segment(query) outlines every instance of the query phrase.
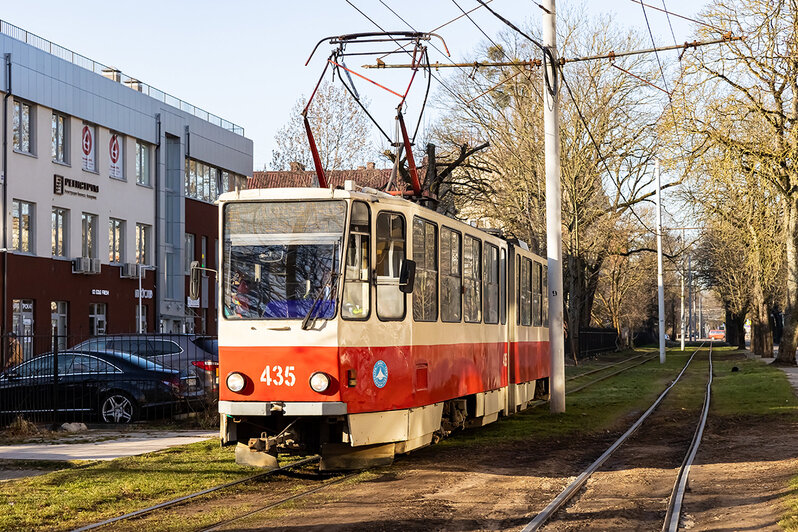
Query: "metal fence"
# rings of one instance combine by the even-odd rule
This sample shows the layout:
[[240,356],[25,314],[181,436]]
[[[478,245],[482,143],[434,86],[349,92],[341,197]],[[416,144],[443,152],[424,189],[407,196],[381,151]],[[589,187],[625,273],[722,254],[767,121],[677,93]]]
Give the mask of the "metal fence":
[[[607,329],[603,328],[584,328],[579,330],[579,352],[576,358],[583,358],[604,352],[616,351],[618,348],[618,334],[616,330],[611,328]],[[565,347],[565,352],[566,356],[571,356],[571,343],[566,338]]]
[[2,338],[0,384],[0,426],[7,425],[19,416],[33,422],[56,423],[78,421],[96,423],[128,423],[148,419],[166,418],[190,412],[215,412],[218,398],[218,345],[215,337],[191,335],[135,334],[101,336],[92,338],[59,336],[19,336],[12,333]]

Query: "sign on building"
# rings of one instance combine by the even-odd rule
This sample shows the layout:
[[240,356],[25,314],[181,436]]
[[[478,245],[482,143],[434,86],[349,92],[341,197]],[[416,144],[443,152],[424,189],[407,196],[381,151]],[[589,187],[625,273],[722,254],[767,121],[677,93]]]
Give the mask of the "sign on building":
[[96,171],[95,150],[95,131],[94,127],[86,124],[84,124],[81,137],[83,169],[94,172]]
[[112,134],[109,144],[110,177],[121,179],[123,178],[123,157],[121,140],[117,134]]

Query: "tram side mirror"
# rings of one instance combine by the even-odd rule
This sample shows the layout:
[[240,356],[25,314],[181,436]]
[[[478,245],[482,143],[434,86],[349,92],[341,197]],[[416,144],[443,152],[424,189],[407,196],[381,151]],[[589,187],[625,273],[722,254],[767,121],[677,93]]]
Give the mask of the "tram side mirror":
[[400,272],[399,285],[400,291],[404,293],[412,293],[414,288],[415,275],[416,271],[416,265],[415,261],[405,259],[402,264]]
[[194,300],[199,299],[200,295],[200,289],[201,271],[199,267],[199,261],[192,261],[190,265],[190,274],[189,295],[190,299]]

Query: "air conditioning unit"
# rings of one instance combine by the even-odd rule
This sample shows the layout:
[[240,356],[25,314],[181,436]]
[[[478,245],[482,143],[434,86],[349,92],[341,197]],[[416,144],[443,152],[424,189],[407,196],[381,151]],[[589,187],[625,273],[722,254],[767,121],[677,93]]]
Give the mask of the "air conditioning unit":
[[125,278],[138,278],[138,264],[134,263],[124,263],[120,268],[120,277]]
[[91,258],[90,261],[90,268],[88,273],[94,274],[98,274],[101,273],[101,262],[99,258]]
[[91,259],[87,257],[77,257],[72,259],[72,273],[88,273],[91,268]]

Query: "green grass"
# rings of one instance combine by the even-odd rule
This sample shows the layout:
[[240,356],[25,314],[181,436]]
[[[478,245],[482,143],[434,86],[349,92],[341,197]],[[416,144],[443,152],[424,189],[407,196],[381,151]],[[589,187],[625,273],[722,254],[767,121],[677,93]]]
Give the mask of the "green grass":
[[[0,529],[66,529],[108,518],[250,475],[255,470],[235,465],[233,448],[220,448],[217,441],[208,441],[143,455],[104,462],[67,464],[64,469],[29,478],[0,483]],[[546,404],[482,428],[465,431],[438,444],[443,448],[479,447],[505,443],[545,441],[624,430],[661,392],[679,372],[692,350],[668,350],[667,363],[661,366],[656,359],[576,393],[566,395],[566,413],[552,416]],[[798,402],[783,372],[754,360],[721,360],[735,355],[730,348],[716,350],[711,416],[739,419],[749,416],[767,416],[777,422],[798,420]],[[694,360],[695,368],[684,377],[697,385],[674,388],[669,399],[679,406],[691,408],[701,404],[707,364],[705,353]],[[194,516],[198,521],[172,522],[166,516],[144,521],[153,528],[179,530],[210,524],[240,512],[241,508],[212,508],[203,516]],[[792,482],[788,503],[790,510],[780,525],[787,529],[798,532],[798,480],[797,476]],[[613,362],[613,357],[602,357],[600,361],[587,361],[579,366],[567,368],[567,376]],[[31,469],[47,469],[54,466],[37,462],[28,464]],[[601,373],[573,382],[574,386],[597,377]],[[367,478],[374,472],[365,472],[357,481]],[[655,351],[639,350],[626,356]],[[15,463],[12,467],[23,467],[27,464]],[[735,365],[741,371],[731,372]]]
[[138,456],[122,458],[48,473],[40,476],[0,483],[0,529],[61,529],[108,518],[182,495],[251,475],[254,470],[235,465],[233,448],[220,448],[217,441],[211,440]]

